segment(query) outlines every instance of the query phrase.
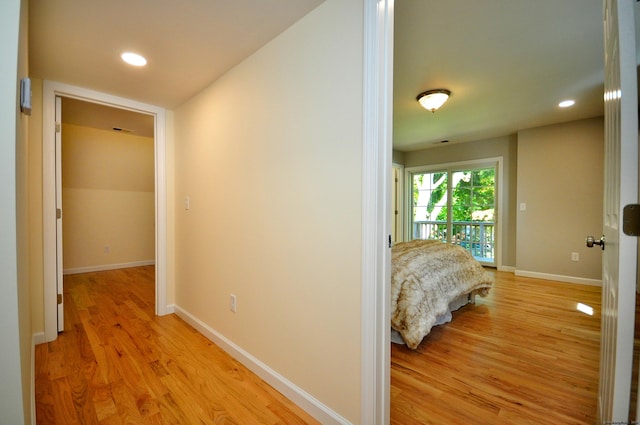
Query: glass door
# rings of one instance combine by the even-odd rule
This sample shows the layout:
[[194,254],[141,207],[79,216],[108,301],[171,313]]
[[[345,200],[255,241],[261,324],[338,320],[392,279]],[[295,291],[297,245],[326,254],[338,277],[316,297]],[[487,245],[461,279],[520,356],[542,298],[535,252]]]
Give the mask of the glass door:
[[457,244],[465,248],[479,261],[488,265],[495,265],[496,211],[496,165],[475,167],[435,169],[426,171],[415,171],[410,173],[412,187],[411,230],[411,239],[436,239],[444,242]]

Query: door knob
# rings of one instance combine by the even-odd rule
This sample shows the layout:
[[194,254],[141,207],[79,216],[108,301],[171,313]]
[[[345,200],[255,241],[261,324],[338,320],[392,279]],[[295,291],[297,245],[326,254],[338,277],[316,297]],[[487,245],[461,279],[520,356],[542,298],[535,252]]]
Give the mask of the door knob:
[[595,240],[593,236],[587,236],[586,241],[586,246],[591,248],[595,245],[600,245],[602,250],[606,249],[605,248],[605,237],[604,235],[599,239],[601,240]]

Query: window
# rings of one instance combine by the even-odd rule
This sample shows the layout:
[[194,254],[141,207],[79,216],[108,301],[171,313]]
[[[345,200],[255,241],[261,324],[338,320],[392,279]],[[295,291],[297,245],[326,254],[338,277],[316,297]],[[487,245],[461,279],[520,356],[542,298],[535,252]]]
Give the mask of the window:
[[495,257],[496,247],[496,205],[498,161],[489,162],[460,164],[455,166],[412,169],[408,170],[408,181],[411,186],[411,200],[409,232],[411,239],[435,239],[462,246],[481,262],[488,265],[496,265]]

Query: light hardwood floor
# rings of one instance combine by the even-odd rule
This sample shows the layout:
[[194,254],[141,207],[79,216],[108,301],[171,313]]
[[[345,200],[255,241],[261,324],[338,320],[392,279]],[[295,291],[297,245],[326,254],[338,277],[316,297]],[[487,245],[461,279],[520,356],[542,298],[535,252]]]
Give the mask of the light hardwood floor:
[[[511,273],[495,272],[496,281],[494,287],[486,298],[477,298],[476,305],[467,305],[455,313],[451,323],[433,329],[415,352],[403,346],[392,345],[391,389],[391,424],[595,424],[599,365],[601,287],[595,287],[519,277]],[[578,302],[594,307],[594,315],[590,316],[575,310]]]
[[317,424],[315,420],[245,368],[175,315],[156,317],[154,313],[154,267],[143,267],[121,270],[65,276],[65,330],[54,342],[38,345],[36,349],[36,415],[38,424],[305,424]]
[[[218,348],[175,315],[160,317],[154,316],[154,267],[130,269],[65,276],[65,317],[67,330],[54,342],[36,346],[36,407],[38,424],[310,424],[317,422]],[[591,424],[595,422],[599,348],[600,288],[517,277],[510,273],[496,272],[496,283],[488,298],[478,298],[476,305],[464,307],[454,314],[454,322],[434,328],[416,351],[392,344],[391,387],[391,424]],[[577,301],[592,306],[596,313],[590,317],[575,310]]]

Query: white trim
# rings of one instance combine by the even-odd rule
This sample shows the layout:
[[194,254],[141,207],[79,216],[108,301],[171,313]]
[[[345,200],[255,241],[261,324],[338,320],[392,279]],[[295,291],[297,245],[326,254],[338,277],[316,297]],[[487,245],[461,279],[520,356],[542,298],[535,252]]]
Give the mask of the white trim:
[[47,342],[45,338],[45,336],[44,332],[37,332],[32,335],[33,346],[38,345]]
[[246,351],[213,329],[179,306],[175,306],[175,311],[177,315],[222,349],[249,369],[297,405],[323,424],[350,425],[349,421],[332,410],[310,394],[306,392]]
[[56,260],[55,177],[55,97],[59,96],[77,99],[155,116],[155,177],[156,197],[155,201],[156,239],[156,314],[161,315],[167,314],[166,301],[167,253],[167,214],[166,157],[165,110],[159,107],[83,88],[45,80],[43,86],[43,210],[44,280],[44,310],[45,328],[44,332],[46,341],[54,341],[57,337],[57,315]]
[[82,267],[74,268],[64,269],[63,274],[65,275],[95,272],[121,269],[153,265],[155,264],[155,260],[147,260],[145,261],[139,261],[126,263],[122,263],[99,265]]
[[390,420],[390,250],[387,245],[390,234],[390,183],[392,156],[393,43],[393,0],[365,0],[364,5],[363,148],[362,190],[362,258],[361,281],[361,416],[360,423],[370,425],[387,425]]
[[577,277],[561,275],[519,270],[515,270],[515,275],[518,276],[534,278],[564,282],[578,284],[593,286],[602,286],[602,279],[593,279]]
[[502,271],[506,272],[515,273],[516,269],[514,266],[498,266],[497,269],[498,271]]

